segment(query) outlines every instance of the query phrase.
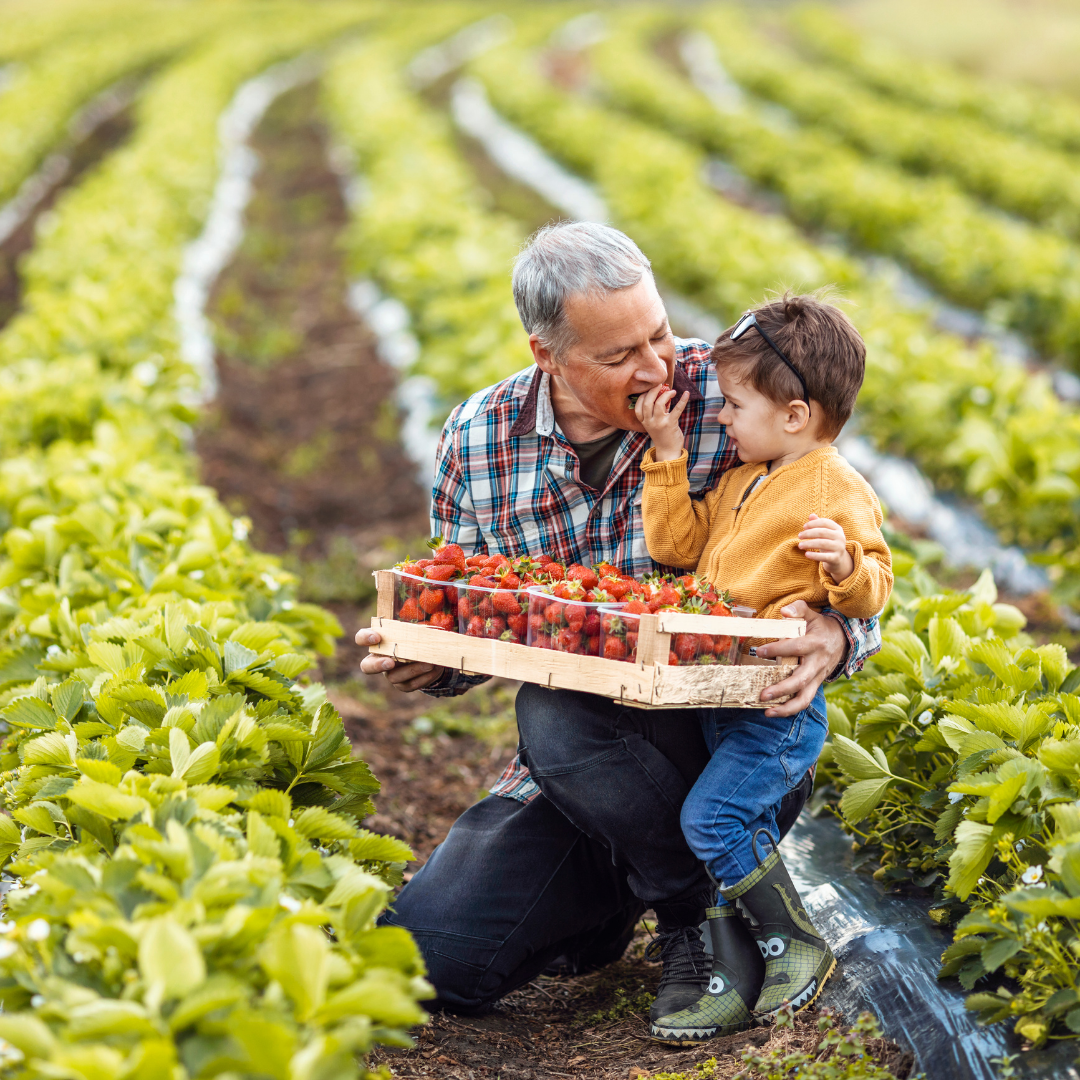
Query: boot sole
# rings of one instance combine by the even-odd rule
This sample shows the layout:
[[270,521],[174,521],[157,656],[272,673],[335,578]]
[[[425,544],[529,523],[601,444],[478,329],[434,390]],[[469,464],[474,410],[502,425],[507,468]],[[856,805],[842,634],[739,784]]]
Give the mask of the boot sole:
[[753,1026],[753,1022],[749,1020],[742,1024],[733,1024],[718,1026],[714,1028],[706,1027],[693,1029],[681,1028],[668,1028],[670,1035],[661,1034],[657,1024],[650,1024],[650,1037],[652,1041],[669,1046],[691,1047],[699,1045],[712,1039],[748,1030]]
[[[821,978],[812,996],[793,1010],[796,1015],[809,1008],[818,998],[821,994],[827,981],[835,971],[837,964],[835,957],[833,957],[827,971]],[[775,1018],[781,1007],[769,1012],[754,1014],[755,1021],[760,1024],[764,1024]]]

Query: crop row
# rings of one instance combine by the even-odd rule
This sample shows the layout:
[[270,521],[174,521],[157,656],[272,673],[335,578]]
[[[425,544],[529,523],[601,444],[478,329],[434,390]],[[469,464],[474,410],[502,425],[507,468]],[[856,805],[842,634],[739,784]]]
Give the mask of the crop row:
[[[690,112],[681,117],[677,131],[724,158],[757,184],[779,191],[791,216],[803,225],[841,235],[861,248],[898,257],[950,299],[966,306],[989,310],[995,320],[1028,336],[1047,354],[1080,366],[1080,249],[1048,231],[990,210],[960,191],[955,182],[943,177],[923,178],[863,156],[823,129],[778,124],[766,108],[749,101],[718,110],[701,94],[684,95]],[[613,96],[625,106],[653,119],[659,107],[640,92],[646,80],[629,66],[620,78],[611,62],[605,66]],[[671,28],[669,19],[649,16],[625,21],[624,43],[638,37],[635,53],[643,57],[654,34]],[[733,46],[719,31],[711,37],[726,61]],[[705,28],[741,25],[712,14],[702,18]],[[611,40],[596,51],[611,56]],[[649,71],[662,78],[657,63]]]
[[25,61],[42,51],[88,31],[96,33],[117,22],[145,13],[146,5],[135,0],[63,0],[45,5],[34,3],[5,5],[4,33],[0,41],[0,63],[17,63]]
[[[404,62],[423,40],[413,31],[344,50],[336,58],[325,76],[325,104],[335,135],[361,180],[363,194],[354,209],[346,240],[351,273],[371,277],[409,309],[422,350],[414,370],[434,379],[445,402],[453,403],[531,362],[508,286],[509,269],[524,236],[517,222],[485,206],[476,183],[455,144],[448,120],[411,93],[405,79]],[[435,38],[433,27],[423,37]]]
[[1076,238],[1080,231],[1080,158],[1001,131],[976,118],[959,113],[943,113],[899,101],[869,89],[856,77],[829,66],[802,61],[790,49],[774,44],[736,15],[714,14],[706,18],[713,37],[722,50],[723,66],[738,83],[757,95],[780,104],[806,124],[821,125],[866,154],[917,172],[952,176],[964,189],[999,207]]
[[980,80],[947,66],[903,55],[885,45],[864,40],[839,15],[824,7],[805,7],[795,11],[787,24],[803,49],[858,77],[863,82],[894,97],[945,113],[954,112],[978,118],[996,128],[1064,150],[1080,152],[1080,104],[1070,96],[1005,83]]
[[90,98],[121,78],[137,73],[171,54],[232,16],[233,9],[195,6],[177,11],[161,11],[128,18],[123,25],[97,34],[78,35],[44,51],[16,70],[0,96],[0,128],[5,133],[0,143],[0,203],[10,198],[50,149],[60,142],[74,115]]
[[428,995],[418,951],[405,932],[373,925],[410,853],[402,843],[359,828],[378,783],[352,755],[342,722],[319,686],[296,683],[315,650],[329,651],[340,628],[327,612],[291,600],[291,578],[244,542],[245,523],[231,519],[211,492],[195,484],[182,441],[193,379],[176,358],[171,292],[184,245],[198,230],[216,178],[218,117],[241,83],[276,61],[371,17],[369,7],[332,4],[274,9],[207,43],[154,78],[139,104],[137,131],[127,146],[62,201],[28,265],[27,309],[0,339],[0,410],[8,421],[0,485],[5,557],[0,563],[5,649],[0,655],[0,713],[12,733],[1,750],[0,854],[13,878],[0,947],[0,1024],[6,1076],[101,1075],[144,1080],[246,1073],[300,1080],[369,1075],[359,1059],[375,1042],[401,1041],[422,1015],[416,999]]
[[[1080,488],[1080,464],[1074,451],[1080,416],[1056,399],[1046,379],[998,361],[986,346],[969,347],[952,336],[934,331],[922,315],[898,310],[885,288],[865,279],[856,264],[839,253],[812,246],[783,218],[764,216],[720,199],[702,182],[703,153],[685,141],[556,90],[542,77],[533,60],[517,49],[505,48],[473,63],[498,107],[568,165],[597,182],[616,219],[649,253],[662,279],[728,320],[776,286],[808,288],[836,282],[854,303],[853,316],[868,341],[871,361],[857,411],[864,428],[881,446],[897,448],[920,462],[939,484],[968,492],[982,501],[988,516],[1008,540],[1046,548],[1062,597],[1075,595],[1078,585],[1074,503]],[[594,51],[600,89],[627,102],[649,102],[649,116],[668,131],[678,132],[693,123],[696,108],[710,108],[690,86],[618,34]]]

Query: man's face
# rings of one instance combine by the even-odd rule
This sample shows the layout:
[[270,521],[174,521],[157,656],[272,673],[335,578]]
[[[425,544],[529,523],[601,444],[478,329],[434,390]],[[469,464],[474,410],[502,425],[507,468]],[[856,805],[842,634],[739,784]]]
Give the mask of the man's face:
[[534,343],[534,354],[540,367],[561,380],[561,386],[583,410],[605,426],[626,430],[643,431],[627,399],[659,384],[672,382],[676,350],[664,306],[650,275],[645,275],[637,285],[602,296],[573,296],[566,302],[566,314],[578,337],[559,363]]

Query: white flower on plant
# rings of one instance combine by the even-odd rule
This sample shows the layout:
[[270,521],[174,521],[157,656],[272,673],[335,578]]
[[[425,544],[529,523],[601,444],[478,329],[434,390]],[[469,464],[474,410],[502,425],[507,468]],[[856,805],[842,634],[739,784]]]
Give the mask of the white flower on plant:
[[239,518],[234,518],[232,524],[232,533],[233,539],[241,542],[247,539],[249,534],[249,524],[245,519]]
[[18,948],[14,942],[5,940],[0,942],[0,960],[4,960],[9,958],[17,952]]
[[281,606],[282,610],[288,611],[294,609],[294,602],[290,600],[287,600],[282,602]]
[[279,905],[291,913],[295,913],[299,911],[302,906],[301,902],[290,896],[283,894],[279,897]]
[[189,576],[192,580],[199,581],[203,580],[205,573],[203,570],[197,569],[190,572]]
[[1016,852],[1022,851],[1025,845],[1025,840],[1018,840],[1014,846]]
[[963,793],[957,792],[948,792],[948,799],[950,804],[955,804],[960,802],[964,797]]
[[55,643],[49,645],[46,650],[46,655],[50,657],[57,655],[63,651],[61,647]]
[[49,936],[50,932],[50,923],[41,917],[32,921],[27,928],[26,935],[30,941],[39,942],[46,940]]
[[931,710],[924,710],[917,718],[918,723],[925,726],[932,722],[933,714]]
[[13,921],[6,921],[0,920],[0,935],[6,935],[14,932],[17,927],[16,923]]
[[272,593],[279,591],[281,587],[281,583],[268,572],[262,572],[260,579],[267,589]]
[[1021,879],[1024,884],[1033,885],[1037,883],[1042,879],[1043,873],[1043,869],[1041,865],[1034,865],[1028,867],[1021,876]]
[[30,1003],[33,1008],[38,1008],[45,1003],[45,999],[43,995],[39,994],[35,994],[30,998]]

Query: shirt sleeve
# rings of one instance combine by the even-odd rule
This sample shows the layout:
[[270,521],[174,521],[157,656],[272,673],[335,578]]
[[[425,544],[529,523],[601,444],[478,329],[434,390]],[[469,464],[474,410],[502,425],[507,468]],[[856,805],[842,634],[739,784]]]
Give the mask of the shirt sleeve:
[[827,593],[829,606],[848,616],[869,619],[882,611],[892,590],[891,552],[880,531],[882,515],[878,501],[872,490],[859,478],[859,483],[830,516],[843,528],[847,542],[846,547],[853,560],[853,570],[843,581],[835,582],[822,563],[818,568],[820,584]]
[[486,549],[469,490],[468,477],[462,461],[459,444],[461,429],[454,426],[455,412],[450,417],[444,427],[438,444],[430,514],[432,536],[441,536],[445,542],[459,544],[467,554],[485,553]]
[[677,460],[656,462],[654,448],[650,448],[643,458],[641,468],[645,475],[642,503],[643,526],[650,556],[655,562],[668,566],[695,569],[710,537],[712,499],[690,499],[687,471],[688,454],[685,448]]
[[849,677],[861,670],[865,661],[880,651],[882,644],[878,616],[867,619],[849,618],[831,608],[824,608],[821,613],[837,620],[847,639],[848,646],[846,655],[824,681],[831,682],[843,676]]

